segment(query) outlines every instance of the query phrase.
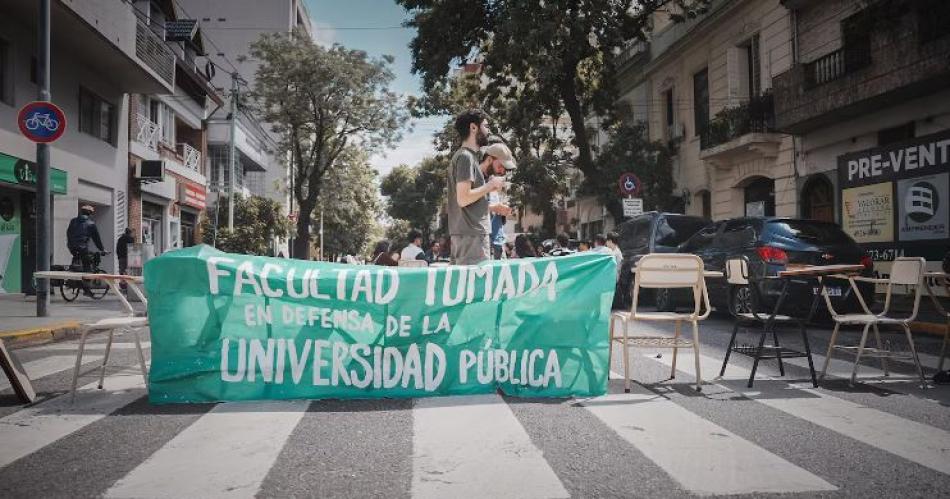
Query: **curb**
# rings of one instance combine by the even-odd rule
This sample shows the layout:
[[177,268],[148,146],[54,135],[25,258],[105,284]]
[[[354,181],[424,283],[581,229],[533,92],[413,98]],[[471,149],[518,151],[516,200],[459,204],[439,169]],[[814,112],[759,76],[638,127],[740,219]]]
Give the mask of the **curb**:
[[70,333],[82,327],[78,321],[63,321],[42,326],[10,330],[0,331],[0,340],[7,340],[11,346],[17,346],[24,343],[29,344],[50,341],[66,337]]

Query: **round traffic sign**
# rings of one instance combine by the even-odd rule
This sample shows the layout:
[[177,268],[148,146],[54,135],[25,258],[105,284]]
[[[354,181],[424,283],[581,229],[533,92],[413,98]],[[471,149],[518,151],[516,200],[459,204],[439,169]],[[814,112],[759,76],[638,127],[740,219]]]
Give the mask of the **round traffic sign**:
[[620,176],[619,182],[619,186],[621,194],[627,196],[635,196],[639,194],[641,190],[641,183],[638,177],[632,173],[625,173]]
[[35,101],[27,104],[19,111],[17,120],[21,133],[29,139],[35,142],[46,143],[55,141],[62,136],[66,128],[66,117],[62,110],[53,103],[44,101]]

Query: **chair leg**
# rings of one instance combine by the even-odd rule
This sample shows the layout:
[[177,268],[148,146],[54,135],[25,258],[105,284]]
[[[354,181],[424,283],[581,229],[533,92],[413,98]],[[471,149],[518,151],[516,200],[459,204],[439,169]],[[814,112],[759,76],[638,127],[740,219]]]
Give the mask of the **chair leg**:
[[82,358],[84,350],[85,341],[89,331],[88,329],[83,329],[80,338],[71,386],[71,397],[70,401],[72,404],[75,400],[75,395],[77,388],[78,380],[82,363]]
[[608,346],[608,361],[607,365],[608,371],[607,376],[609,381],[609,373],[612,367],[612,349],[614,341],[614,327],[617,319],[615,317],[611,317],[609,323]]
[[818,386],[818,382],[816,378],[816,374],[813,361],[812,355],[804,322],[800,322],[799,326],[802,336],[803,343],[809,367],[811,377],[814,387],[817,388]]
[[753,365],[747,385],[748,388],[752,388],[755,376],[760,359],[764,348],[764,344],[768,333],[764,328],[761,334],[759,343],[754,360]]
[[624,381],[624,392],[629,394],[630,390],[629,362],[628,341],[628,325],[626,321],[623,321],[623,359]]
[[860,340],[850,379],[850,385],[853,386],[856,381],[856,376],[858,368],[859,363],[865,347],[867,338],[871,323],[866,324],[863,330],[861,340]]
[[672,358],[672,365],[671,370],[670,379],[675,379],[676,367],[678,351],[678,347],[676,346],[676,342],[680,339],[681,335],[681,321],[675,321],[674,326],[675,331],[674,336],[674,344]]
[[698,322],[694,320],[692,323],[693,330],[692,339],[692,344],[694,352],[696,376],[696,391],[702,391],[702,379],[700,361],[699,338],[699,333]]
[[784,367],[783,362],[781,355],[780,344],[778,338],[776,329],[774,323],[772,326],[772,333],[774,344],[776,348],[776,355],[780,372],[780,376],[784,377],[785,375]]
[[731,351],[734,346],[736,338],[740,323],[736,320],[730,340],[721,369],[719,376],[721,378],[723,377],[730,357]]
[[143,352],[139,336],[139,329],[133,329],[132,331],[135,342],[141,369],[144,382],[147,387],[148,384],[148,375]]
[[[872,325],[877,345],[878,350],[882,352],[884,351],[883,343],[882,343],[879,331],[879,328],[877,324]],[[883,371],[885,376],[890,376],[889,370],[888,359],[884,356],[880,356],[879,358],[881,365]]]
[[905,322],[902,325],[905,331],[906,336],[913,356],[917,371],[921,381],[921,388],[926,388],[927,385],[919,359],[918,353],[915,346],[909,327]]
[[836,322],[834,328],[833,332],[829,341],[829,344],[822,370],[819,379],[823,381],[826,375],[827,370],[829,366],[830,362],[836,342],[838,333],[840,328],[840,324]]
[[109,331],[108,339],[100,372],[99,382],[98,389],[103,389],[104,377],[106,368],[109,358],[111,350],[111,346],[113,341],[114,329]]

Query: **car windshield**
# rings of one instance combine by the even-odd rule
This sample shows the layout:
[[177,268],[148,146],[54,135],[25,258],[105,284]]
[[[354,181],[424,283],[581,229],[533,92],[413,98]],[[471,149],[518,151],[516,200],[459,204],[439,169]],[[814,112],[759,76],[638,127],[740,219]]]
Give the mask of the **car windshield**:
[[853,240],[835,224],[803,220],[775,220],[767,223],[767,231],[775,235],[787,238],[793,238],[811,243],[836,244],[854,244]]
[[709,223],[709,221],[701,218],[684,216],[666,216],[657,228],[656,239],[656,246],[677,247],[695,234]]

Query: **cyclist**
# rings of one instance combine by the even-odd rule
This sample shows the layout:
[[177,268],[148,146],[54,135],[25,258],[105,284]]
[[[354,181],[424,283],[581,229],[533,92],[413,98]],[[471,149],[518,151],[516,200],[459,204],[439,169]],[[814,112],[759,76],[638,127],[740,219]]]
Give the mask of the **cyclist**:
[[[74,263],[80,262],[83,272],[90,272],[94,271],[93,260],[93,253],[89,249],[90,239],[95,245],[100,253],[104,251],[103,245],[97,227],[91,217],[95,210],[91,205],[83,205],[80,209],[80,215],[71,220],[67,229],[67,243],[69,251],[73,256]],[[82,280],[83,293],[87,296],[93,296],[86,281]]]

